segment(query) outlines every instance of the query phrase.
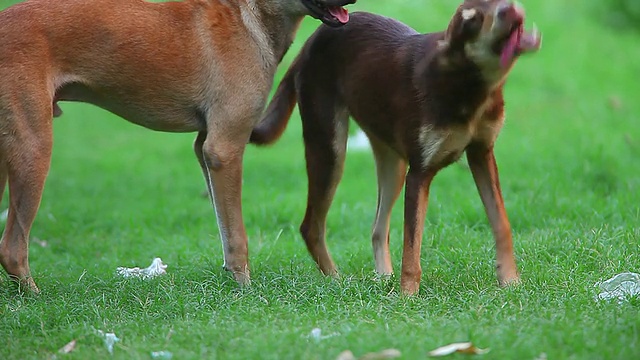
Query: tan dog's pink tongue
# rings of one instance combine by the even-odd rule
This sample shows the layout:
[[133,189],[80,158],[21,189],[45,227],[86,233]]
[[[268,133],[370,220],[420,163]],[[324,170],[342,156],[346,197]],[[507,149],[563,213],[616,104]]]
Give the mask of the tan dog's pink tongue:
[[342,7],[334,6],[330,6],[332,7],[328,7],[328,10],[332,16],[334,16],[340,23],[345,24],[349,21],[349,17],[348,10]]
[[501,53],[501,65],[503,68],[509,66],[509,65],[515,54],[516,49],[518,45],[520,37],[520,31],[513,31]]

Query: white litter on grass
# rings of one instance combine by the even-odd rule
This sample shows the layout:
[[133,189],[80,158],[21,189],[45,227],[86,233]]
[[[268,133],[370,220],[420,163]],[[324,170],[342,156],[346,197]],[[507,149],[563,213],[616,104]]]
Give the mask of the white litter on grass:
[[348,137],[347,150],[350,151],[367,150],[371,147],[368,139],[366,135],[362,130],[358,130],[358,132],[352,136]]
[[314,340],[319,342],[319,341],[339,335],[338,333],[333,333],[326,335],[322,335],[322,330],[319,328],[313,328],[308,337]]
[[628,272],[619,274],[603,282],[599,282],[594,285],[602,291],[597,296],[596,300],[606,300],[617,299],[620,304],[631,297],[640,296],[640,274]]
[[111,354],[113,354],[113,348],[116,342],[118,342],[121,340],[114,334],[116,333],[105,333],[101,330],[97,330],[97,332],[98,336],[102,337],[104,341],[108,351]]
[[376,352],[368,353],[358,358],[355,357],[355,356],[350,350],[346,350],[339,354],[336,360],[385,360],[397,358],[402,355],[400,351],[396,349],[387,349],[380,352]]
[[73,339],[75,340],[73,340],[60,349],[59,349],[58,353],[63,354],[68,354],[72,352],[76,347],[77,343],[77,340]]
[[450,355],[455,353],[459,353],[473,355],[480,355],[488,353],[490,349],[481,349],[476,347],[470,342],[463,342],[461,343],[454,343],[440,347],[429,352],[428,355],[431,357],[440,357]]
[[8,216],[8,209],[4,210],[4,211],[0,213],[0,222],[5,222],[7,220]]
[[117,267],[117,274],[126,277],[139,277],[145,279],[152,278],[161,275],[166,274],[166,269],[168,266],[162,262],[161,258],[155,258],[149,267],[142,269],[138,267],[131,268],[121,267]]
[[167,360],[172,359],[173,355],[171,352],[163,350],[164,351],[161,351],[151,352],[151,357],[152,359],[156,359]]

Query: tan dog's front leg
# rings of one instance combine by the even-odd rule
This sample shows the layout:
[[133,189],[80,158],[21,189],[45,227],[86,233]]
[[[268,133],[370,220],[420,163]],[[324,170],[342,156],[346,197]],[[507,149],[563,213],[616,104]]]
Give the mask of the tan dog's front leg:
[[[4,185],[8,177],[9,187],[9,210],[5,228],[0,243],[0,263],[12,279],[19,283],[21,290],[26,289],[38,294],[39,290],[31,276],[29,261],[29,234],[39,206],[47,174],[49,170],[52,145],[52,135],[50,121],[41,121],[36,133],[15,131],[23,137],[15,136],[23,141],[14,141],[3,144],[0,148],[6,158],[0,160],[3,167],[0,171],[0,191],[4,191]],[[33,118],[46,120],[46,116],[37,116],[37,106],[33,105],[30,109],[34,111]],[[46,107],[42,112],[46,114]]]
[[420,262],[421,246],[424,224],[428,202],[429,188],[435,174],[435,172],[418,170],[412,167],[409,171],[406,178],[404,222],[404,238],[401,279],[401,292],[407,295],[412,295],[418,292],[422,273]]
[[500,186],[497,166],[496,163],[493,148],[475,147],[467,149],[467,154],[468,162],[492,228],[495,239],[496,247],[496,267],[498,280],[501,286],[505,286],[519,281],[519,277],[516,265],[513,248],[511,229],[506,212]]
[[208,176],[207,181],[217,219],[224,252],[224,268],[232,273],[235,280],[241,285],[248,285],[250,281],[250,274],[248,260],[248,241],[243,221],[241,201],[242,171],[242,163],[245,146],[248,140],[251,128],[249,127],[246,132],[246,136],[236,141],[228,140],[229,133],[219,128],[214,132],[209,131],[206,138],[202,144],[203,159]]

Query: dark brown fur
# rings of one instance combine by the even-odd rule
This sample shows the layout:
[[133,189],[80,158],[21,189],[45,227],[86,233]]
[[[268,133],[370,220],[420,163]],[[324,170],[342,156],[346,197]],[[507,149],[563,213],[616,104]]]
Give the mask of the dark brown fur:
[[[504,119],[503,85],[511,65],[501,69],[491,54],[478,56],[468,44],[479,44],[484,35],[493,29],[494,15],[506,19],[499,25],[505,27],[508,21],[519,22],[520,10],[505,1],[468,0],[459,8],[446,31],[423,35],[392,19],[366,13],[354,13],[349,24],[339,29],[321,28],[310,38],[282,81],[260,124],[253,131],[251,141],[258,144],[272,143],[283,133],[297,99],[302,119],[309,186],[307,211],[300,229],[311,255],[325,274],[333,274],[337,271],[325,245],[326,215],[342,173],[347,135],[348,117],[353,117],[370,139],[376,162],[379,186],[378,207],[372,238],[377,273],[388,274],[393,272],[389,252],[389,216],[393,205],[405,183],[404,242],[401,281],[402,292],[413,294],[418,290],[421,275],[420,250],[430,184],[437,172],[458,159],[465,152],[496,238],[498,279],[504,285],[518,280],[509,223],[504,209],[493,152],[494,143]],[[468,16],[483,13],[482,23],[464,22],[463,15]]]

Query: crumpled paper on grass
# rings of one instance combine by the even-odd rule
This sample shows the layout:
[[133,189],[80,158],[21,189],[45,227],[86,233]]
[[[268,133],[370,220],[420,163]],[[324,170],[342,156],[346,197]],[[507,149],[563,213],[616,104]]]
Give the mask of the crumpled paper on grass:
[[359,129],[356,133],[348,138],[347,147],[347,151],[359,151],[366,150],[370,149],[370,143],[366,135],[363,131]]
[[149,267],[142,269],[138,267],[131,268],[121,267],[117,267],[117,274],[126,277],[139,277],[143,279],[147,279],[155,277],[161,275],[166,274],[166,268],[169,266],[162,262],[160,257],[154,259]]
[[68,343],[60,349],[58,351],[59,354],[68,354],[75,350],[77,344],[77,340],[74,339]]
[[491,349],[481,349],[476,347],[470,342],[462,342],[460,343],[454,343],[440,347],[429,352],[428,355],[431,357],[440,357],[450,355],[456,353],[466,354],[471,355],[480,355],[488,353]]
[[6,221],[8,217],[8,209],[5,210],[0,213],[0,222],[6,222]]
[[341,334],[335,332],[327,335],[322,335],[322,330],[319,328],[315,328],[313,329],[312,329],[309,335],[309,338],[314,340],[318,342],[325,339],[336,336],[340,335]]
[[597,296],[596,300],[606,300],[617,299],[620,304],[631,297],[640,296],[640,274],[628,272],[619,274],[603,282],[599,282],[595,284],[601,291]]
[[172,359],[173,355],[171,352],[164,350],[163,351],[159,351],[151,352],[151,358],[154,359],[168,360]]
[[384,360],[393,359],[397,358],[401,356],[401,352],[396,349],[387,349],[379,352],[368,353],[358,358],[356,358],[354,354],[349,350],[346,350],[339,354],[336,360]]
[[111,354],[113,354],[113,350],[115,343],[120,341],[120,339],[114,334],[116,333],[106,333],[101,330],[96,330],[97,335],[103,338],[106,348],[107,346],[107,351]]

